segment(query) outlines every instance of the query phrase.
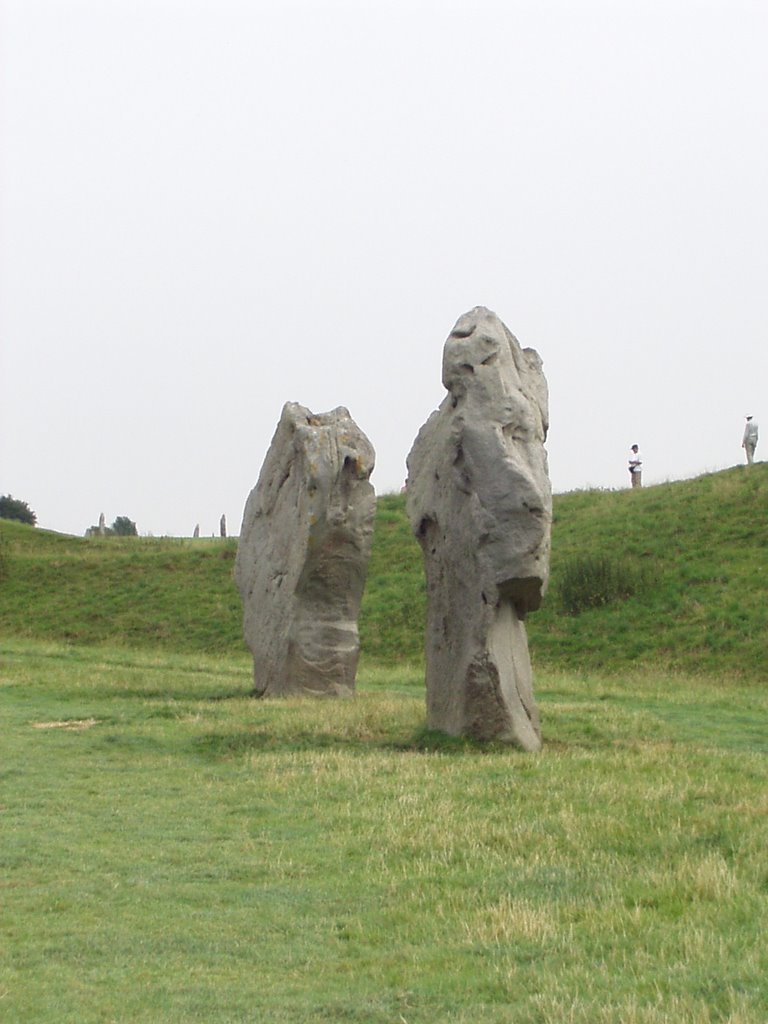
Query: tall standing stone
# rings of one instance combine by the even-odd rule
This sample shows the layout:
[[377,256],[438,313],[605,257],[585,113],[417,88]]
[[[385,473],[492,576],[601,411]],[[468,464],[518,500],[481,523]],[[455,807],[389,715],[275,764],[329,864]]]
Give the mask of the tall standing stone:
[[449,394],[420,430],[408,458],[407,509],[414,532],[423,550],[427,587],[426,670],[428,726],[452,735],[465,735],[482,740],[499,739],[531,751],[541,749],[541,732],[524,621],[528,612],[538,608],[548,583],[551,519],[551,494],[544,443],[548,427],[548,392],[540,358],[533,349],[523,349],[498,317],[484,307],[477,307],[460,318],[444,345],[442,379]]
[[345,696],[354,692],[359,646],[357,622],[371,547],[376,498],[369,478],[374,467],[374,449],[344,407],[317,416],[297,403],[286,403],[258,480],[246,503],[234,571],[244,606],[244,637],[253,654],[256,695],[275,696],[302,694]]

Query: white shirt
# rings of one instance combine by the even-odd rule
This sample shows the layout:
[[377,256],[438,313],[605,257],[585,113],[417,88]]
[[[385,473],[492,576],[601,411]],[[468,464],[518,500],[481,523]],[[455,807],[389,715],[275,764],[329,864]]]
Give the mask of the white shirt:
[[747,421],[744,432],[742,444],[749,442],[756,443],[758,438],[758,424],[753,418]]

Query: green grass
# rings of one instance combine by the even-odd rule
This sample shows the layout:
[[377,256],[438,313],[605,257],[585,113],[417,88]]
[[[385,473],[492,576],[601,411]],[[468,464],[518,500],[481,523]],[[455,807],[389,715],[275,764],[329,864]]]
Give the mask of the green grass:
[[[581,668],[626,669],[638,661],[688,671],[768,679],[768,662],[764,656],[768,610],[764,598],[768,573],[768,464],[745,467],[636,491],[571,493],[556,499],[553,529],[552,589],[541,611],[528,620],[533,655],[544,663]],[[642,586],[635,597],[574,616],[564,614],[558,600],[559,580],[571,560],[588,555],[608,555],[633,569],[651,584]]]
[[399,495],[386,495],[378,498],[373,548],[370,560],[360,620],[361,650],[365,658],[378,662],[419,662],[423,657],[425,606],[425,590],[421,551],[413,535],[405,513],[405,498]]
[[237,540],[182,540],[129,537],[75,538],[0,520],[0,535],[5,547],[5,578],[0,584],[0,635],[56,640],[76,644],[122,644],[132,647],[211,653],[243,651],[240,599],[232,579]]
[[449,739],[425,732],[421,672],[373,667],[363,673],[357,698],[347,701],[253,701],[248,660],[6,641],[0,645],[0,695],[4,709],[1,811],[0,1012],[12,1022],[196,1022],[482,1024],[763,1024],[768,1017],[768,953],[763,934],[768,905],[768,750],[765,687],[639,672],[609,677],[542,673],[537,684],[547,744],[539,756]]
[[[768,618],[764,596],[768,574],[768,464],[757,464],[685,481],[631,491],[584,491],[555,496],[552,553],[552,585],[541,610],[529,617],[528,626],[535,666],[543,668],[625,670],[642,663],[675,670],[768,679],[768,660],[762,655]],[[103,644],[194,653],[242,653],[241,607],[231,574],[237,541],[128,538],[72,538],[0,520],[3,572],[0,576],[0,635],[83,644]],[[373,548],[360,619],[362,663],[415,664],[422,659],[425,593],[421,554],[408,526],[402,495],[385,495],[379,499]],[[576,559],[607,559],[647,582],[633,596],[574,615],[567,614],[560,599],[561,582]]]

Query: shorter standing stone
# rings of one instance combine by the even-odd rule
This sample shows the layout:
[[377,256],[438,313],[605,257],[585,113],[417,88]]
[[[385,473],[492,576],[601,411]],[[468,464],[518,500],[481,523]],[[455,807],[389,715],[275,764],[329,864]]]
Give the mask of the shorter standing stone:
[[199,524],[197,524],[194,529],[193,535],[193,539],[198,539],[200,535],[200,529]]
[[223,513],[220,519],[220,536],[225,539],[227,535],[226,517]]
[[353,694],[359,652],[358,617],[372,541],[375,495],[369,478],[374,467],[374,449],[344,407],[317,416],[298,403],[286,403],[258,480],[247,501],[237,551],[235,577],[244,605],[244,636],[253,654],[255,693],[263,696],[310,695],[346,696]]

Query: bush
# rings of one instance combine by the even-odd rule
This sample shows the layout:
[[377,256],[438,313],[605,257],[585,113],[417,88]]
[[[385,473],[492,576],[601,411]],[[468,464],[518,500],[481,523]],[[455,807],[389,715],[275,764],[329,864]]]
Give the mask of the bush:
[[35,526],[37,521],[36,513],[32,510],[26,502],[14,498],[9,494],[0,496],[0,518],[18,521],[28,525]]
[[111,527],[111,531],[114,535],[121,536],[137,536],[138,531],[135,522],[131,521],[127,516],[118,516],[113,523]]
[[573,558],[565,565],[559,584],[559,598],[565,612],[570,615],[577,615],[586,610],[625,600],[642,591],[648,581],[645,570],[628,562],[605,555],[584,555]]

